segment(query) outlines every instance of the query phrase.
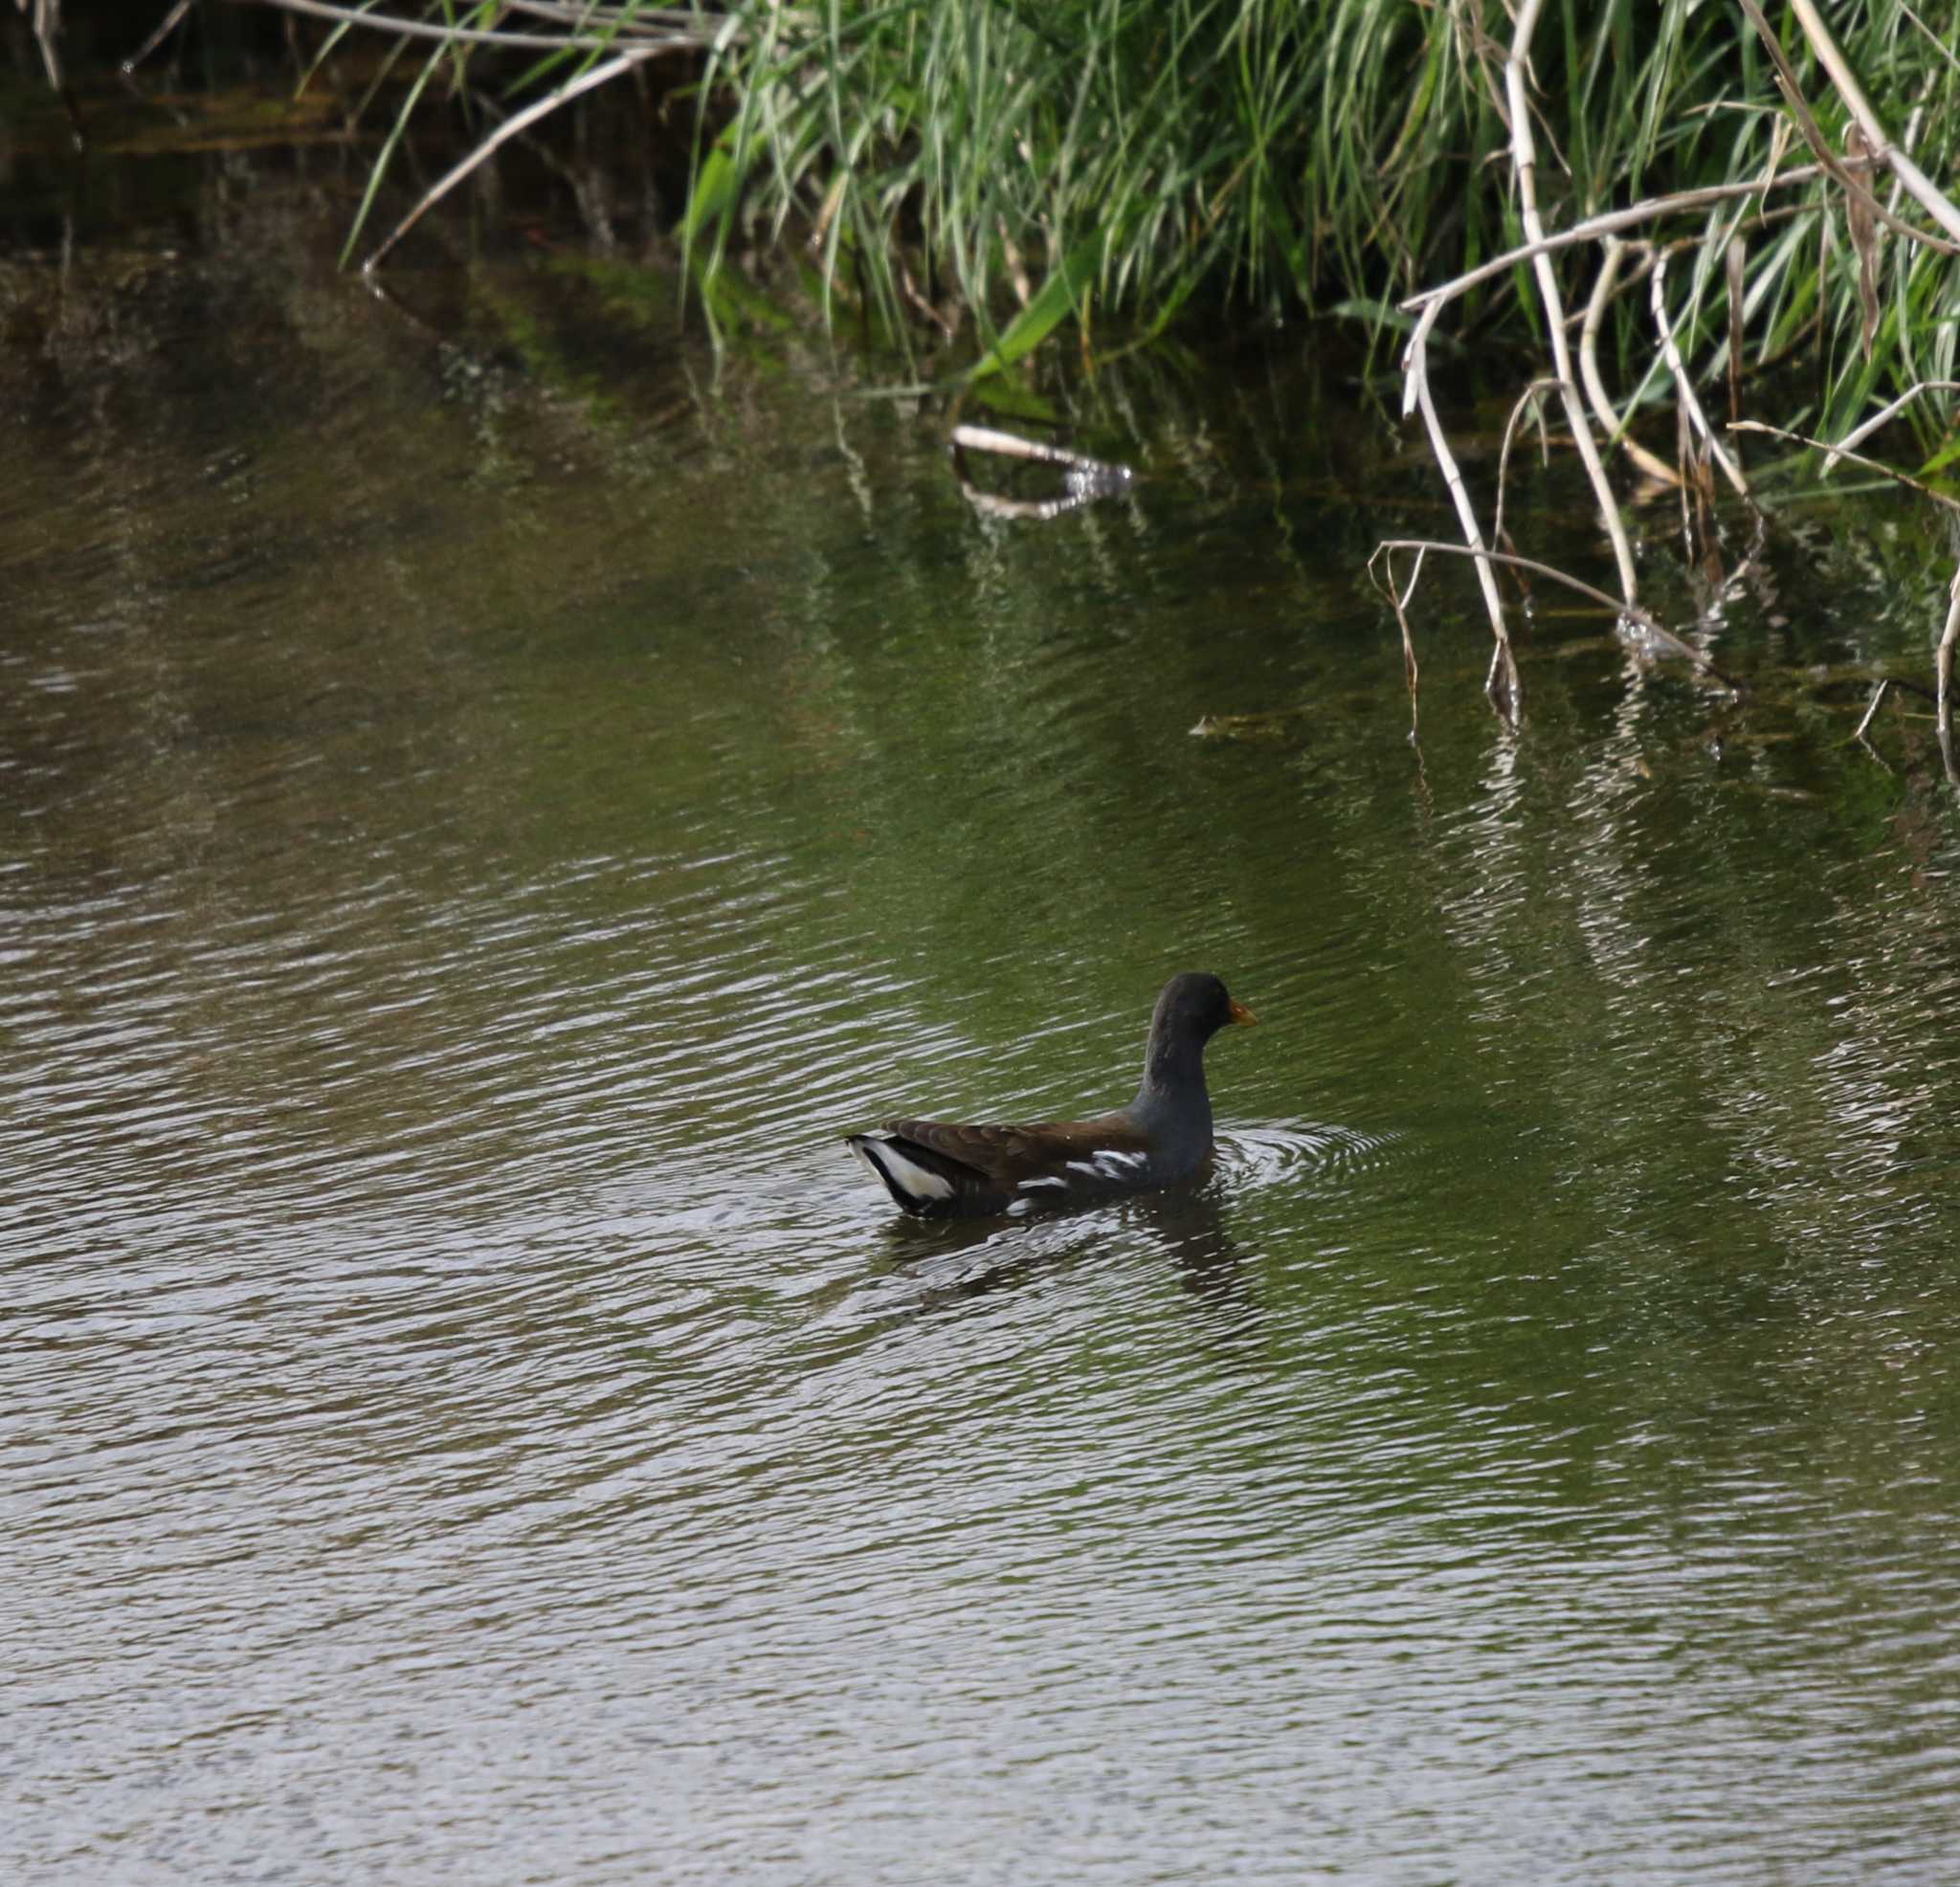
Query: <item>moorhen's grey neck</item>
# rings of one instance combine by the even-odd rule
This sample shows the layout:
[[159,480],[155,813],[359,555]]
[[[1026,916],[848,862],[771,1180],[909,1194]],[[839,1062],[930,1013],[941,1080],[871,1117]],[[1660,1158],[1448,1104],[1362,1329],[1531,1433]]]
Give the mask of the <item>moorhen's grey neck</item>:
[[1212,1147],[1213,1116],[1203,1065],[1205,1046],[1219,1029],[1250,1015],[1230,1000],[1221,981],[1210,975],[1186,973],[1172,979],[1162,991],[1153,1011],[1140,1089],[1127,1113],[1161,1141],[1166,1165],[1197,1164]]
[[1204,1046],[1220,1028],[1256,1020],[1214,975],[1185,972],[1167,983],[1153,1010],[1141,1086],[1128,1106],[1086,1121],[1024,1126],[958,1124],[919,1121],[892,1121],[876,1132],[847,1137],[847,1143],[905,1211],[939,1216],[1025,1212],[1035,1206],[1173,1185],[1194,1174],[1213,1149],[1213,1115],[1203,1069]]

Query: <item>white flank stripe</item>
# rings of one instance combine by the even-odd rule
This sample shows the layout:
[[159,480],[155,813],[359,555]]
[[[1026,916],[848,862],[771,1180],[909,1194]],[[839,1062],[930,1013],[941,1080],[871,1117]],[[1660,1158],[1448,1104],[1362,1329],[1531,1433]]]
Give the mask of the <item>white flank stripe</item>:
[[864,1137],[851,1143],[889,1185],[910,1199],[950,1199],[954,1188],[947,1179],[919,1165],[898,1150],[890,1142]]

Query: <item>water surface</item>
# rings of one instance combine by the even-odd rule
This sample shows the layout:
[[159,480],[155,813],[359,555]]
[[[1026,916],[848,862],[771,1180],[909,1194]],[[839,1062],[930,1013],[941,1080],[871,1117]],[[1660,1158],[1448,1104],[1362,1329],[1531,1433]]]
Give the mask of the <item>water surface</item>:
[[[714,357],[657,315],[671,296],[566,252],[405,272],[390,304],[330,269],[336,225],[303,189],[250,175],[170,236],[10,260],[0,491],[0,1265],[6,1276],[0,1871],[9,1880],[564,1881],[1927,1881],[1960,1838],[1960,1453],[1955,800],[1910,714],[1853,747],[1860,665],[1924,655],[1938,593],[1884,567],[1898,510],[1793,508],[1712,637],[1761,688],[1741,705],[1541,600],[1516,737],[1482,705],[1481,635],[1455,576],[1426,592],[1421,745],[1411,745],[1396,629],[1360,569],[1374,539],[1445,517],[1421,456],[1305,337],[1074,388],[1089,444],[1138,464],[1132,498],[1036,528],[975,517],[946,465],[943,409],[879,399],[800,343]],[[1195,1192],[999,1228],[909,1225],[842,1155],[839,1135],[892,1113],[1054,1117],[1126,1095],[1154,989],[1177,967],[1215,968],[1262,1018],[1212,1050],[1221,1156]],[[1596,570],[1582,507],[1557,479],[1526,485],[1517,527]],[[1657,523],[1652,583],[1675,622],[1697,603]]]

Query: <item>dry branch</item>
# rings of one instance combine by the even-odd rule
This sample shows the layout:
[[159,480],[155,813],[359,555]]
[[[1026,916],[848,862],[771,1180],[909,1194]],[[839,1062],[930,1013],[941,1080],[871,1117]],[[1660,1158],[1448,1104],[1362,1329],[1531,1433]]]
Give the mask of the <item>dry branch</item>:
[[1421,412],[1432,449],[1451,493],[1470,551],[1478,556],[1478,576],[1495,638],[1492,664],[1485,690],[1506,721],[1515,722],[1521,700],[1520,679],[1502,604],[1487,557],[1480,524],[1460,469],[1450,449],[1431,394],[1427,370],[1427,335],[1442,303],[1437,301],[1420,316],[1404,356],[1405,381],[1404,414],[1413,403]]
[[[1904,147],[1890,139],[1812,0],[1790,0],[1790,10],[1867,142],[1873,159],[1888,167],[1909,194],[1955,241],[1944,244],[1924,233],[1900,224],[1879,205],[1881,216],[1909,238],[1952,254],[1960,254],[1960,210],[1917,166]],[[1786,64],[1755,0],[1742,0],[1742,5],[1781,68]]]
[[[1368,566],[1372,574],[1377,562],[1388,558],[1390,575],[1392,580],[1392,553],[1399,551],[1475,557],[1481,563],[1498,564],[1534,573],[1592,600],[1620,620],[1632,622],[1659,650],[1683,659],[1700,672],[1738,694],[1745,691],[1742,683],[1723,671],[1706,655],[1638,605],[1629,605],[1548,564],[1514,554],[1475,548],[1431,540],[1394,539],[1378,543]],[[1414,575],[1403,596],[1405,603],[1414,587]],[[1392,581],[1386,593],[1394,594]],[[1410,649],[1408,658],[1413,665],[1414,655]]]
[[[1549,233],[1507,251],[1438,285],[1403,300],[1397,306],[1404,312],[1414,313],[1436,303],[1455,299],[1481,283],[1510,272],[1520,263],[1676,215],[1761,194],[1800,183],[1814,183],[1828,173],[1822,165],[1810,165],[1745,183],[1702,187],[1654,198],[1582,220],[1565,231]],[[1839,167],[1857,170],[1860,162],[1848,162]]]
[[605,8],[553,9],[533,5],[510,10],[566,21],[564,30],[553,33],[524,32],[501,26],[479,27],[377,11],[368,7],[336,4],[331,0],[263,0],[278,10],[338,23],[384,31],[401,38],[415,38],[519,50],[603,52],[627,44],[668,50],[707,47],[727,31],[728,22],[710,16],[712,26],[679,9],[645,9],[634,14]]
[[1856,165],[1887,164],[1913,196],[1925,202],[1901,166],[1907,166],[1922,187],[1956,219],[1949,226],[1960,236],[1960,215],[1886,136],[1830,36],[1813,11],[1808,23],[1801,16],[1811,10],[1793,1],[1792,11],[1799,19],[1825,67],[1865,134],[1870,152],[1861,159],[1844,160],[1833,151],[1802,94],[1796,74],[1756,0],[1739,0],[1777,71],[1779,87],[1802,134],[1821,165],[1852,198],[1857,198],[1873,216],[1904,238],[1950,254],[1960,253],[1960,248],[1901,220],[1850,173]]
[[1733,458],[1711,429],[1693,388],[1692,381],[1676,342],[1665,300],[1666,255],[1657,255],[1652,280],[1651,295],[1652,309],[1665,358],[1673,375],[1682,410],[1738,495],[1748,499],[1748,487]]
[[1597,365],[1597,342],[1607,306],[1619,285],[1619,270],[1627,246],[1615,236],[1605,238],[1603,260],[1589,300],[1581,331],[1579,361],[1582,382],[1594,414],[1609,436],[1647,477],[1671,487],[1681,482],[1679,472],[1625,432],[1625,420],[1615,411]]
[[1960,515],[1960,501],[1891,467],[1851,450],[1842,442],[1835,446],[1809,435],[1763,422],[1744,420],[1730,423],[1729,431],[1759,433],[1783,438],[1825,454],[1832,459],[1842,458],[1915,491]]
[[369,274],[429,209],[484,163],[503,144],[568,101],[609,81],[640,63],[668,49],[660,43],[642,44],[590,68],[516,114],[487,137],[430,189],[362,265],[363,274]]

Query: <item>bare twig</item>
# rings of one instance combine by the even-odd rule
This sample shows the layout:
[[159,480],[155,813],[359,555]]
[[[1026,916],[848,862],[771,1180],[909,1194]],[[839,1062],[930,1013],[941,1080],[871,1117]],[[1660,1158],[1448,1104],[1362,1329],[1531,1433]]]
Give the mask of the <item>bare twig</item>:
[[[1849,439],[1864,437],[1922,388],[1917,387],[1857,429],[1836,447],[1793,432],[1757,422],[1734,422],[1730,430],[1750,430],[1787,438],[1826,453],[1828,462],[1842,457],[1924,495],[1942,506],[1960,530],[1960,501],[1891,468],[1849,449]],[[1949,592],[1949,606],[1936,653],[1936,714],[1942,751],[1949,779],[1960,787],[1960,757],[1956,757],[1951,724],[1952,677],[1955,646],[1960,643],[1960,568],[1956,568]],[[1876,697],[1866,717],[1866,723],[1877,705]]]
[[1557,388],[1557,382],[1548,379],[1539,379],[1530,383],[1515,403],[1506,423],[1500,453],[1493,537],[1500,544],[1505,541],[1503,519],[1508,462],[1517,430],[1528,409],[1538,420],[1542,456],[1547,447],[1541,395]]
[[1669,486],[1681,482],[1677,471],[1625,432],[1625,420],[1615,411],[1598,367],[1597,342],[1606,308],[1617,287],[1621,260],[1627,246],[1616,237],[1609,236],[1604,241],[1604,256],[1588,303],[1581,331],[1579,360],[1582,382],[1594,414],[1605,432],[1647,477]]
[[[1598,503],[1602,522],[1612,542],[1624,598],[1629,605],[1636,601],[1637,583],[1631,547],[1584,411],[1570,356],[1559,286],[1548,253],[1542,250],[1532,259],[1540,298],[1546,311],[1554,362],[1570,427]],[[1543,0],[1523,0],[1504,75],[1511,110],[1513,155],[1523,226],[1529,241],[1542,242],[1545,234],[1537,204],[1536,159],[1526,89],[1526,72],[1529,47]]]
[[1960,59],[1949,46],[1945,43],[1909,5],[1904,4],[1902,0],[1901,10],[1926,38],[1933,49],[1951,66],[1960,72]]
[[1449,445],[1434,405],[1426,368],[1427,336],[1443,303],[1435,301],[1421,312],[1405,354],[1404,415],[1414,403],[1421,411],[1430,444],[1453,499],[1470,551],[1479,557],[1478,575],[1494,636],[1493,668],[1485,688],[1501,679],[1505,694],[1492,699],[1507,721],[1515,722],[1521,700],[1521,686],[1502,602],[1487,560],[1481,528],[1460,470]]
[[1418,691],[1419,671],[1407,607],[1420,576],[1425,551],[1417,547],[1407,588],[1399,591],[1393,585],[1392,560],[1389,560],[1389,582],[1384,584],[1375,567],[1381,552],[1379,547],[1368,566],[1370,580],[1381,593],[1387,595],[1394,610],[1401,632],[1405,663],[1405,677],[1410,694],[1412,718],[1410,739],[1414,742],[1419,736]]
[[1960,514],[1960,501],[1889,466],[1849,450],[1842,443],[1836,447],[1812,436],[1762,422],[1746,420],[1732,422],[1728,430],[1738,432],[1753,432],[1781,437],[1837,457],[1841,457],[1926,496],[1956,514]]
[[1693,388],[1692,382],[1677,344],[1667,311],[1665,297],[1666,255],[1657,255],[1651,289],[1651,304],[1667,363],[1674,377],[1678,398],[1690,425],[1696,430],[1737,494],[1747,499],[1749,495],[1748,485],[1733,458],[1712,431]]
[[[917,314],[936,326],[948,344],[957,337],[958,325],[956,318],[932,302],[918,285],[901,251],[895,255],[899,285],[904,299]],[[841,174],[826,199],[826,210],[832,210],[838,201],[845,177]]]
[[1909,678],[1894,675],[1887,675],[1880,677],[1875,685],[1866,712],[1853,737],[1857,738],[1866,731],[1878,706],[1891,690],[1898,690],[1917,697],[1931,705],[1936,702],[1937,698],[1934,690]]
[[[1808,0],[1792,0],[1791,8],[1838,91],[1866,135],[1872,154],[1864,163],[1879,162],[1890,167],[1917,201],[1956,236],[1960,238],[1960,209],[1956,209],[1887,137],[1834,41]],[[1915,228],[1896,216],[1851,174],[1854,165],[1834,153],[1802,95],[1796,74],[1757,0],[1739,0],[1776,69],[1779,85],[1801,132],[1820,164],[1848,194],[1860,198],[1877,219],[1904,238],[1949,254],[1960,254],[1960,246]]]
[[1948,755],[1949,771],[1951,767],[1951,682],[1955,644],[1960,641],[1960,568],[1957,568],[1949,590],[1949,607],[1936,654],[1937,714],[1943,750]]
[[[1952,245],[1940,245],[1923,232],[1902,231],[1915,239],[1960,255],[1960,210],[1918,166],[1904,149],[1889,137],[1812,0],[1790,0],[1790,9],[1834,85],[1864,135],[1873,157],[1889,167],[1914,200],[1956,240]],[[1763,37],[1771,38],[1755,0],[1742,0]]]
[[1386,540],[1378,543],[1369,564],[1371,572],[1375,562],[1397,551],[1423,552],[1474,557],[1481,563],[1499,564],[1530,571],[1595,601],[1618,620],[1631,621],[1651,641],[1737,694],[1744,693],[1744,684],[1727,675],[1699,650],[1638,605],[1629,605],[1554,566],[1518,555],[1428,540]]
[[[1829,173],[1822,165],[1811,165],[1748,182],[1698,188],[1641,202],[1582,220],[1564,231],[1543,235],[1502,254],[1443,283],[1404,299],[1398,305],[1403,312],[1414,313],[1432,303],[1453,300],[1487,279],[1509,273],[1517,264],[1655,221],[1802,183],[1814,183]],[[1838,167],[1855,170],[1860,166],[1851,162]]]
[[1870,725],[1892,684],[1891,677],[1882,677],[1874,688],[1864,714],[1854,732],[1853,739],[1863,742]]
[[[1531,108],[1529,53],[1545,0],[1514,0],[1501,114],[1509,135],[1524,243],[1399,303],[1417,318],[1405,356],[1404,413],[1419,409],[1461,523],[1465,545],[1396,540],[1377,545],[1376,560],[1407,548],[1418,559],[1406,587],[1385,587],[1401,627],[1413,698],[1415,669],[1408,612],[1427,549],[1474,559],[1493,627],[1494,646],[1488,689],[1497,704],[1502,673],[1513,711],[1519,699],[1515,659],[1492,573],[1499,564],[1543,575],[1603,603],[1648,640],[1734,688],[1707,657],[1639,608],[1632,548],[1600,454],[1598,436],[1621,447],[1642,472],[1695,493],[1703,506],[1713,497],[1710,458],[1736,493],[1750,496],[1738,455],[1710,423],[1697,393],[1666,298],[1667,247],[1650,248],[1652,313],[1675,388],[1683,445],[1681,476],[1630,438],[1599,369],[1598,347],[1606,308],[1623,284],[1624,232],[1686,212],[1728,205],[1698,240],[1702,251],[1725,265],[1727,293],[1727,376],[1731,432],[1757,431],[1826,452],[1826,471],[1843,456],[1959,511],[1960,504],[1851,450],[1922,391],[1960,391],[1960,382],[1924,381],[1832,447],[1783,429],[1740,420],[1747,304],[1742,232],[1776,214],[1761,202],[1771,193],[1830,180],[1846,194],[1856,256],[1863,275],[1867,343],[1880,225],[1941,253],[1960,254],[1960,208],[1928,182],[1908,155],[1920,120],[1915,116],[1903,142],[1888,137],[1825,27],[1816,0],[1792,0],[1784,24],[1794,18],[1854,122],[1847,155],[1831,149],[1758,0],[1740,0],[1775,68],[1788,111],[1778,113],[1766,173],[1749,182],[1673,193],[1586,219],[1548,235],[1539,211],[1537,139]],[[1479,284],[1521,268],[1528,264],[1551,344],[1553,376],[1526,389],[1505,426],[1499,462],[1495,541],[1503,544],[1504,491],[1513,438],[1548,385],[1555,386],[1613,547],[1622,596],[1620,602],[1551,567],[1485,544],[1460,471],[1437,420],[1426,370],[1428,335],[1442,307]],[[1581,320],[1567,318],[1552,257],[1567,248],[1602,241],[1605,252]],[[1960,573],[1956,573],[1938,656],[1941,739],[1952,771],[1950,715],[1955,651],[1960,648]],[[1874,193],[1878,172],[1890,172],[1893,204],[1907,194],[1938,228],[1913,228]],[[1813,146],[1815,164],[1781,168],[1793,128]],[[1831,246],[1832,222],[1819,218],[1820,240]],[[1568,335],[1579,332],[1576,372]]]
[[635,66],[667,49],[661,44],[642,44],[588,69],[511,117],[432,187],[363,264],[363,274],[369,274],[429,209],[486,161],[504,143],[570,100],[610,81]]
[[191,0],[176,0],[165,17],[140,48],[121,63],[119,70],[125,78],[133,75],[182,22],[189,12]]
[[266,4],[290,12],[383,31],[401,38],[435,39],[447,44],[479,44],[515,50],[573,51],[609,51],[625,44],[670,50],[703,48],[725,38],[728,22],[717,16],[693,17],[679,9],[645,10],[634,15],[612,10],[550,11],[533,6],[515,10],[566,19],[566,30],[555,33],[523,32],[504,27],[479,28],[415,18],[326,0],[266,0]]
[[64,90],[58,49],[60,31],[60,0],[18,0],[19,11],[30,15],[33,30],[51,88],[59,94]]
[[1928,390],[1960,391],[1960,381],[1921,381],[1889,403],[1877,413],[1859,425],[1836,446],[1827,451],[1823,470],[1827,477],[1838,457],[1845,455],[1886,423],[1922,392]]

